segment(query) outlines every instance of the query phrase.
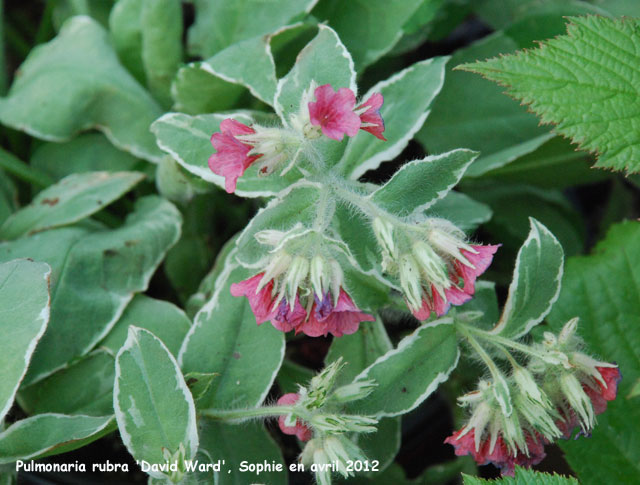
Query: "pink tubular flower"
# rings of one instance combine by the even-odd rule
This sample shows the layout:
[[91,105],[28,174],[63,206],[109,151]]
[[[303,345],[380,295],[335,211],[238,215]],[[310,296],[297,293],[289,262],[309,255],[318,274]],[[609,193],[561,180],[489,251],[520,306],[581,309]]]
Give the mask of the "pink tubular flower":
[[209,158],[208,163],[211,170],[218,175],[225,177],[225,188],[228,193],[233,193],[236,188],[237,180],[251,164],[255,162],[262,155],[256,155],[250,156],[249,153],[253,147],[249,144],[240,141],[236,136],[252,134],[256,133],[252,128],[229,118],[223,121],[220,125],[220,132],[214,133],[211,137],[212,146],[218,151]]
[[475,282],[478,276],[485,272],[492,262],[493,256],[501,245],[471,245],[475,253],[464,249],[461,250],[461,254],[474,266],[472,267],[467,266],[456,260],[454,266],[454,270],[457,276],[463,280],[464,284],[463,289],[468,295],[472,295],[475,291]]
[[348,88],[340,88],[336,93],[329,83],[316,88],[314,93],[316,101],[308,103],[310,121],[312,125],[321,127],[322,132],[325,136],[338,141],[342,141],[344,134],[352,137],[356,135],[361,125],[361,118],[354,112],[355,100],[356,102],[355,94]]
[[[296,437],[302,441],[309,441],[312,437],[312,430],[308,427],[298,418],[294,426],[287,426],[285,422],[287,417],[281,415],[278,419],[278,423],[281,430],[284,434],[298,436]],[[299,395],[295,393],[287,393],[280,398],[277,402],[277,405],[294,405],[299,399]]]
[[491,440],[487,437],[482,441],[477,449],[475,445],[475,430],[471,429],[469,432],[465,433],[463,428],[447,438],[444,443],[451,444],[455,449],[455,454],[458,456],[471,455],[476,462],[480,465],[485,465],[491,463],[501,469],[503,475],[513,476],[515,465],[528,467],[540,463],[546,455],[544,452],[544,441],[542,437],[538,436],[533,436],[525,431],[525,437],[527,448],[527,453],[519,450],[514,454],[508,447],[501,436],[498,436],[492,447]]
[[374,93],[364,102],[356,108],[356,112],[361,112],[360,116],[361,124],[361,129],[372,134],[381,140],[386,141],[385,137],[381,134],[384,132],[385,128],[384,122],[380,114],[380,108],[383,103],[383,96],[379,93]]
[[233,296],[247,296],[258,325],[269,319],[274,327],[284,332],[294,330],[296,334],[301,332],[312,337],[332,335],[339,337],[345,334],[351,334],[356,332],[360,322],[375,321],[374,317],[359,310],[345,291],[340,288],[338,302],[334,305],[331,294],[327,293],[321,302],[312,292],[307,298],[315,298],[309,311],[304,310],[308,305],[303,306],[298,295],[292,309],[286,298],[277,300],[277,294],[273,294],[274,283],[272,279],[258,291],[259,284],[265,273],[260,273],[250,278],[231,285],[231,292]]
[[360,322],[376,320],[373,316],[360,311],[355,305],[352,300],[344,290],[340,289],[339,297],[336,305],[334,305],[330,294],[328,292],[321,302],[316,296],[315,301],[308,319],[301,324],[299,328],[296,329],[296,333],[300,332],[313,337],[324,335],[325,337],[329,332],[337,338],[345,334],[352,334],[357,331]]

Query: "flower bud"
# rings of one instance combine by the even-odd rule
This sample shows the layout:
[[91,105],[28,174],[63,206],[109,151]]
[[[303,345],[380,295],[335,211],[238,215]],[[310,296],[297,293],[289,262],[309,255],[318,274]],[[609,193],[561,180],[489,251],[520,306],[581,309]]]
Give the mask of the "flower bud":
[[368,379],[370,380],[357,381],[350,383],[335,390],[332,396],[337,401],[343,403],[359,400],[364,398],[373,392],[377,384],[374,380]]
[[574,337],[578,326],[579,318],[575,317],[567,322],[563,327],[558,337],[558,343],[561,345],[569,344]]
[[591,401],[577,378],[571,373],[564,373],[560,378],[559,383],[561,391],[572,409],[576,412],[579,418],[582,430],[586,433],[593,428],[595,422],[595,418]]
[[406,254],[400,257],[399,274],[401,287],[411,309],[419,309],[422,305],[422,296],[423,292],[419,268],[417,263],[413,256]]
[[390,222],[377,217],[373,220],[372,227],[373,225],[373,230],[379,244],[389,257],[392,257],[395,253],[395,245],[393,237],[393,226]]

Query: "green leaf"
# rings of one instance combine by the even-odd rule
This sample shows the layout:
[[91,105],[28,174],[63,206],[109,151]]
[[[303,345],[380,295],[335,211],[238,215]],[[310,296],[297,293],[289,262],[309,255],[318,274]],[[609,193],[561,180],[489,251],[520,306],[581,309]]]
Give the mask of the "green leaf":
[[380,113],[385,123],[384,135],[387,141],[380,140],[361,130],[349,143],[343,157],[338,165],[338,171],[353,179],[357,179],[367,171],[375,169],[382,163],[398,156],[421,127],[429,114],[431,105],[443,86],[446,65],[449,57],[437,57],[416,63],[372,87],[361,99],[366,100],[374,93],[382,93],[384,100]]
[[273,199],[264,207],[259,210],[239,236],[236,242],[238,250],[234,257],[245,267],[257,267],[270,248],[261,244],[256,240],[255,236],[259,231],[277,228],[284,231],[291,229],[296,225],[300,223],[307,226],[311,226],[313,219],[316,215],[318,202],[320,197],[319,186],[301,180],[280,196]]
[[4,171],[0,171],[0,224],[4,222],[17,208],[18,204],[17,190],[14,183]]
[[448,220],[464,231],[471,231],[475,229],[480,225],[490,220],[493,213],[489,206],[473,199],[463,193],[454,191],[450,191],[446,196],[435,202],[429,209],[427,214],[431,217],[440,217]]
[[562,247],[553,234],[544,225],[530,217],[530,233],[518,253],[512,280],[506,302],[500,319],[492,332],[512,338],[519,338],[528,333],[533,327],[541,322],[550,311],[559,294],[563,271],[564,255]]
[[41,414],[21,420],[13,424],[0,434],[0,464],[12,463],[18,460],[25,460],[63,453],[79,448],[101,437],[115,429],[115,422],[113,416],[96,417],[79,415],[74,417],[60,414]]
[[444,154],[426,157],[425,159],[406,163],[394,174],[392,178],[370,196],[373,202],[382,208],[395,214],[408,215],[417,211],[423,211],[429,208],[438,201],[444,198],[460,179],[469,165],[477,158],[478,154],[470,150],[460,149]]
[[161,340],[173,355],[177,356],[183,340],[191,326],[191,322],[182,309],[169,302],[151,298],[145,295],[136,295],[126,309],[122,316],[109,333],[99,345],[113,352],[117,353],[126,340],[129,326],[133,325],[151,332]]
[[187,336],[180,351],[180,364],[185,373],[193,372],[214,373],[219,374],[207,395],[202,397],[198,404],[203,408],[226,409],[257,406],[262,403],[275,379],[283,359],[285,346],[284,334],[276,329],[268,322],[258,326],[247,299],[243,297],[233,297],[230,293],[230,284],[246,279],[250,275],[248,271],[233,264],[227,264],[220,277],[220,281],[211,299],[196,315],[194,324]]
[[66,368],[56,372],[43,380],[21,389],[18,395],[18,401],[23,409],[30,414],[55,413],[74,415],[104,416],[113,414],[113,387],[115,375],[115,365],[114,356],[108,351],[104,349],[97,349]]
[[146,74],[147,84],[151,93],[166,107],[170,107],[172,103],[170,90],[172,81],[182,60],[182,39],[183,29],[182,6],[180,0],[144,0],[141,13],[142,49],[141,55]]
[[0,354],[4,356],[0,374],[0,420],[1,422],[11,407],[17,390],[24,376],[36,346],[45,331],[49,319],[50,309],[49,280],[51,272],[49,265],[19,259],[14,261],[0,264],[0,331],[2,335],[0,342]]
[[279,388],[283,394],[290,393],[296,393],[299,389],[299,385],[306,385],[315,375],[313,370],[287,359],[284,359],[276,379]]
[[[275,98],[275,110],[285,124],[289,124],[290,116],[298,113],[303,92],[308,89],[313,81],[318,85],[331,84],[334,90],[344,87],[350,88],[357,95],[356,74],[351,56],[334,30],[325,25],[319,25],[319,31],[315,38],[305,46],[299,54],[295,64],[289,73],[278,82]],[[333,145],[337,145],[334,140]]]
[[99,211],[130,190],[144,178],[144,174],[133,172],[91,172],[80,174],[73,174],[54,185],[49,187],[38,194],[30,204],[12,215],[0,228],[0,237],[4,239],[14,239],[24,235],[75,223]]
[[[392,346],[382,321],[379,317],[374,322],[361,324],[357,333],[334,339],[325,360],[325,365],[342,358],[346,365],[340,372],[336,381],[337,386],[349,384],[365,369],[374,363],[379,357],[392,350]],[[377,426],[378,430],[374,433],[360,434],[357,438],[357,443],[361,448],[368,460],[379,460],[379,472],[391,464],[400,448],[401,441],[400,430],[401,421],[399,417],[381,419]]]
[[451,318],[442,318],[419,328],[410,335],[402,339],[396,348],[380,357],[357,376],[356,380],[374,379],[378,384],[374,391],[365,399],[350,403],[349,410],[356,413],[383,416],[396,416],[407,413],[416,407],[437,389],[438,385],[447,380],[449,375],[457,365],[460,353],[458,348],[455,330]]
[[196,18],[188,33],[189,54],[207,58],[227,47],[240,41],[260,35],[265,35],[286,24],[293,18],[310,10],[317,0],[248,0],[229,2],[212,2],[208,0],[195,0]]
[[118,0],[111,11],[109,18],[109,28],[114,48],[121,62],[128,70],[141,84],[145,84],[146,80],[146,76],[142,59],[142,34],[140,25],[140,21],[144,0]]
[[0,121],[6,125],[45,140],[61,142],[69,140],[81,131],[96,128],[104,133],[114,145],[139,157],[156,163],[161,155],[149,130],[150,123],[162,114],[162,110],[150,96],[119,63],[103,28],[89,17],[74,17],[67,22],[55,39],[34,49],[22,65],[7,97],[0,100]]
[[588,351],[600,359],[619,364],[623,378],[619,385],[617,399],[609,403],[606,412],[600,415],[590,439],[579,439],[559,443],[568,462],[584,485],[607,483],[633,483],[640,474],[640,409],[636,399],[627,399],[628,395],[640,376],[640,317],[640,293],[637,283],[640,279],[640,223],[632,221],[612,226],[605,239],[596,246],[591,255],[569,258],[566,265],[561,294],[547,320],[555,331],[559,331],[568,320],[576,316],[580,317],[578,333],[587,346]]
[[[252,112],[237,112],[235,113],[200,115],[194,116],[178,113],[168,113],[153,123],[151,129],[157,138],[158,145],[162,150],[171,155],[183,167],[189,172],[209,182],[224,188],[224,178],[212,172],[208,165],[208,159],[215,151],[210,142],[211,135],[218,130],[220,123],[227,118],[231,118],[249,125],[253,122]],[[268,177],[258,175],[258,164],[253,164],[238,180],[236,194],[245,197],[266,197],[275,195],[290,185],[301,177],[300,173],[295,167],[284,176],[274,174]]]
[[[200,421],[201,450],[206,452],[210,457],[213,463],[220,459],[225,461],[220,473],[214,471],[214,478],[208,482],[223,485],[242,485],[248,483],[263,483],[271,485],[284,485],[288,482],[287,477],[287,467],[282,457],[279,447],[260,421],[248,422],[236,425],[219,422],[203,417]],[[239,470],[242,461],[251,464],[275,463],[283,465],[283,472],[269,471],[258,474]]]
[[507,87],[510,94],[529,106],[546,123],[556,124],[558,132],[570,138],[582,148],[599,154],[596,166],[621,170],[640,171],[640,104],[638,93],[640,78],[639,60],[640,40],[636,34],[639,25],[636,19],[614,20],[598,16],[572,17],[566,35],[547,41],[539,48],[475,64],[466,64],[461,68],[479,73]]
[[491,484],[500,485],[579,485],[579,482],[573,477],[566,477],[561,475],[545,473],[519,467],[515,467],[515,477],[504,476],[500,479],[488,480],[464,474],[463,475],[463,485],[487,485]]
[[43,143],[34,151],[29,163],[34,167],[49,175],[56,181],[74,173],[83,173],[95,171],[110,171],[114,172],[123,171],[143,170],[149,166],[146,162],[137,159],[129,153],[118,149],[111,144],[105,136],[99,133],[85,133],[66,143]]
[[[194,457],[198,448],[198,435],[194,402],[177,362],[163,343],[149,331],[131,326],[125,343],[116,356],[116,375],[114,389],[114,407],[121,438],[134,459],[156,464],[165,463],[163,449],[169,450],[171,454],[176,453],[181,445],[184,446],[186,460]],[[150,475],[159,478],[163,477],[163,473],[150,471]]]
[[[52,268],[52,301],[50,323],[40,343],[37,358],[32,361],[24,383],[32,383],[63,367],[74,358],[86,354],[111,330],[135,293],[145,290],[152,275],[168,249],[179,237],[181,220],[180,215],[172,203],[154,196],[138,199],[135,210],[120,229],[91,231],[75,227],[50,230],[0,245],[0,260],[4,261],[18,257],[28,257],[49,263]],[[90,314],[90,324],[86,321]]]
[[[189,64],[179,70],[172,89],[177,109],[191,113],[216,112],[234,108],[238,100],[247,88],[253,96],[270,105],[273,104],[277,84],[274,59],[271,53],[270,42],[273,34],[266,36],[261,35],[232,45],[204,61]],[[243,58],[243,63],[237,60]]]
[[329,23],[337,32],[353,56],[357,71],[361,70],[387,53],[398,41],[402,34],[402,28],[424,0],[353,0],[347,2],[340,0],[324,0],[314,9],[313,14],[323,20],[327,19]]
[[[455,52],[448,63],[444,85],[433,103],[429,116],[416,137],[430,153],[440,153],[463,147],[481,152],[481,156],[469,169],[468,175],[474,174],[475,165],[490,166],[506,162],[511,157],[516,158],[536,148],[537,144],[543,142],[543,136],[548,136],[548,130],[538,126],[538,119],[513,100],[501,94],[501,89],[494,84],[478,76],[451,69],[461,63],[473,61],[502,53],[512,52],[518,48],[516,41],[503,32],[497,32],[474,43],[470,46]],[[485,162],[486,157],[492,158]]]

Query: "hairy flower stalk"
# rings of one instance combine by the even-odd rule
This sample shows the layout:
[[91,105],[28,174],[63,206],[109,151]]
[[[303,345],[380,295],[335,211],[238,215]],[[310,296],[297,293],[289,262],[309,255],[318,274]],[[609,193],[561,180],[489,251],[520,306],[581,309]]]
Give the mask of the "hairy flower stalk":
[[427,320],[433,311],[438,316],[444,315],[452,305],[461,305],[471,298],[475,290],[475,280],[488,268],[499,245],[472,245],[467,242],[464,233],[450,222],[442,219],[430,218],[411,228],[397,227],[391,222],[376,217],[373,222],[374,231],[383,254],[383,269],[399,278],[407,305],[417,319]]
[[[258,324],[268,320],[278,329],[284,332],[293,331],[315,337],[331,334],[337,337],[356,332],[361,322],[374,321],[373,316],[360,311],[343,287],[343,273],[340,265],[332,255],[333,248],[322,242],[318,245],[313,242],[321,239],[313,231],[295,235],[296,229],[287,233],[276,231],[256,235],[261,241],[275,246],[263,271],[244,281],[231,285],[231,293],[235,296],[244,296],[248,298]],[[307,249],[307,242],[312,249]]]
[[[510,355],[508,359],[512,367],[512,373],[506,380],[513,411],[507,415],[497,398],[495,382],[481,381],[477,390],[459,398],[460,405],[470,408],[470,418],[466,425],[444,441],[454,446],[457,455],[469,454],[480,464],[492,463],[501,469],[503,474],[512,475],[515,465],[530,466],[538,463],[545,457],[544,446],[561,438],[570,438],[574,428],[581,427],[581,434],[588,434],[595,424],[595,416],[605,411],[607,401],[615,399],[620,375],[618,368],[613,364],[599,362],[576,350],[579,343],[574,334],[577,318],[566,324],[559,337],[547,332],[543,343],[532,346],[527,367],[520,366]],[[558,353],[566,355],[566,359],[557,359]],[[553,358],[547,358],[545,352],[553,353]],[[490,342],[490,334],[485,333],[485,338]]]

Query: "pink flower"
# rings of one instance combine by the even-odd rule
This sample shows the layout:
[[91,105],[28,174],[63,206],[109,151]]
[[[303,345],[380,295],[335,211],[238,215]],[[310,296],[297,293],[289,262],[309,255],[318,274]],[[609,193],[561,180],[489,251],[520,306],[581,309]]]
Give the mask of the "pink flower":
[[[241,282],[232,284],[230,290],[233,296],[247,296],[258,325],[269,319],[274,327],[284,332],[295,330],[296,334],[301,332],[312,337],[331,334],[337,337],[356,332],[360,322],[375,320],[373,316],[360,311],[346,292],[341,288],[337,302],[334,306],[330,293],[326,294],[321,302],[313,293],[306,298],[314,298],[313,304],[303,306],[300,301],[300,297],[296,294],[296,301],[292,309],[286,298],[282,298],[278,303],[273,293],[274,283],[272,279],[258,291],[259,284],[265,273],[261,273]],[[310,307],[309,313],[304,309]]]
[[478,253],[474,253],[465,249],[461,249],[461,253],[474,267],[470,267],[458,261],[455,262],[454,269],[456,275],[462,279],[464,283],[463,291],[471,296],[475,291],[475,282],[478,276],[485,272],[492,262],[493,256],[501,245],[472,245],[471,247]]
[[352,137],[356,135],[361,125],[360,117],[353,111],[356,99],[354,93],[348,88],[340,88],[336,93],[329,83],[316,88],[314,93],[316,101],[308,103],[310,121],[312,125],[321,127],[322,133],[329,138],[339,141],[343,139],[344,134]]
[[254,134],[255,132],[252,128],[229,118],[223,121],[220,125],[221,132],[214,133],[211,137],[211,142],[213,146],[217,151],[209,159],[208,163],[211,170],[218,175],[225,177],[225,188],[228,193],[233,193],[236,188],[237,180],[251,164],[255,162],[261,155],[248,156],[248,154],[253,148],[250,144],[244,143],[236,138],[239,135],[243,135]]
[[345,334],[354,334],[358,329],[360,322],[376,320],[373,316],[362,312],[357,308],[352,300],[344,290],[340,289],[339,299],[334,307],[331,296],[328,292],[322,301],[316,298],[308,319],[299,326],[295,333],[302,332],[307,335],[314,337],[323,335],[326,336],[330,333],[336,337],[339,337]]
[[501,436],[498,436],[492,450],[490,436],[485,437],[476,450],[475,443],[475,429],[471,429],[468,433],[462,435],[464,427],[446,439],[444,443],[451,444],[455,449],[455,454],[458,456],[471,455],[476,462],[480,465],[485,465],[491,463],[501,469],[503,475],[513,476],[515,465],[527,467],[540,463],[546,455],[544,452],[544,439],[538,435],[533,436],[525,431],[524,433],[528,451],[526,453],[519,449],[515,454],[507,446]]
[[[302,441],[309,441],[312,437],[312,430],[308,427],[298,418],[294,426],[286,426],[285,421],[286,417],[281,415],[278,419],[278,423],[281,430],[284,434],[297,436]],[[298,401],[300,396],[295,393],[288,393],[284,395],[277,401],[277,405],[293,405]]]
[[356,108],[356,112],[360,112],[364,107],[365,109],[360,115],[361,125],[361,129],[370,133],[383,141],[387,141],[382,134],[384,132],[385,128],[384,122],[380,114],[380,108],[383,103],[383,96],[379,93],[373,93],[369,99]]

